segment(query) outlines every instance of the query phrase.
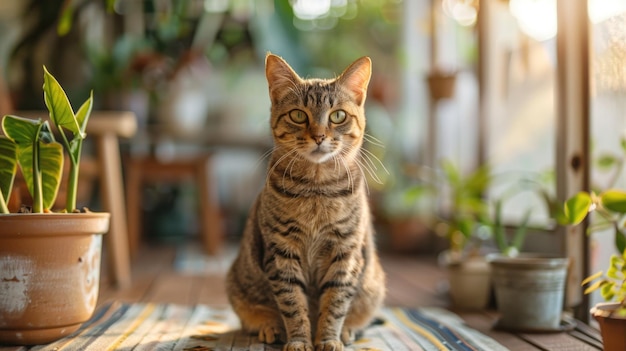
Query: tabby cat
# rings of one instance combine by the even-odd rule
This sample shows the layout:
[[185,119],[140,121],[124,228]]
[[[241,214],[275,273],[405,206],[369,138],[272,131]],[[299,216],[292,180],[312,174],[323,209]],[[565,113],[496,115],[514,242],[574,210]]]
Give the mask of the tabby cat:
[[283,350],[316,350],[320,351],[341,350],[355,339],[355,334],[368,324],[383,300],[385,292],[385,278],[377,256],[373,235],[364,174],[365,161],[361,154],[366,122],[364,109],[372,62],[366,57],[356,60],[337,79],[301,79],[282,58],[268,53],[266,60],[266,73],[271,101],[271,128],[275,145],[270,157],[266,184],[253,206],[244,231],[239,254],[228,273],[227,290],[231,304],[239,317],[244,330],[258,334],[260,341],[265,343],[286,342]]

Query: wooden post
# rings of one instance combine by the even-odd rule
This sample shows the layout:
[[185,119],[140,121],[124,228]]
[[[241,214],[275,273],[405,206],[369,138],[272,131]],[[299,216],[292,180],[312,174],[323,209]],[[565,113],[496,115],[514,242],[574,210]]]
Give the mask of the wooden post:
[[485,164],[487,156],[488,124],[492,109],[491,107],[495,98],[495,94],[493,94],[493,67],[491,67],[493,56],[493,42],[491,32],[491,9],[490,0],[485,0],[480,2],[480,9],[477,16],[479,61],[478,66],[479,96],[479,101],[477,121],[478,125],[477,152],[477,157],[476,162],[479,167]]
[[[590,124],[589,119],[589,25],[586,1],[557,0],[557,21],[558,25],[557,44],[557,82],[556,99],[557,119],[556,134],[557,148],[556,152],[557,200],[562,202],[579,191],[588,191],[590,186],[589,175],[590,162],[589,141]],[[563,239],[563,251],[570,259],[570,272],[566,288],[566,306],[575,307],[575,316],[580,320],[589,321],[589,298],[582,294],[581,281],[588,273],[589,267],[588,240],[586,235],[587,223],[578,226],[558,229]]]

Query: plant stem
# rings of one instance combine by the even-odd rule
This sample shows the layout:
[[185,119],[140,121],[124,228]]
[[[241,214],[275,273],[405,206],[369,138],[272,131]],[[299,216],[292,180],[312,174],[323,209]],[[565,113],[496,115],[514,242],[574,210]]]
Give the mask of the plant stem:
[[8,214],[9,212],[7,204],[4,198],[4,193],[3,195],[1,188],[0,191],[0,213]]
[[69,158],[71,163],[69,173],[67,189],[66,207],[66,211],[69,213],[73,212],[76,208],[76,203],[78,180],[79,173],[78,162],[72,157]]
[[62,127],[59,127],[60,133],[63,139],[65,147],[68,152],[70,160],[70,168],[68,178],[67,186],[66,211],[69,213],[73,212],[76,208],[76,203],[79,172],[79,166],[82,148],[82,141],[75,135],[73,140],[68,140],[65,131]]
[[[32,174],[33,178],[33,213],[43,213],[43,205],[42,176],[39,166],[39,138],[36,138],[33,144],[33,158],[32,156],[33,170]],[[39,136],[39,130],[37,134]],[[41,127],[38,129],[41,130]]]

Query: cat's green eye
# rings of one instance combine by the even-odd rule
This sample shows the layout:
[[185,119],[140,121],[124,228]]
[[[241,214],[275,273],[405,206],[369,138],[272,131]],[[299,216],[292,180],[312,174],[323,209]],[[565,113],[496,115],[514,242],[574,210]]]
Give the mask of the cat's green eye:
[[305,112],[300,110],[295,109],[290,111],[289,114],[290,119],[294,122],[299,124],[304,123],[308,120],[307,116]]
[[346,119],[346,112],[342,110],[338,110],[333,112],[332,112],[329,117],[331,122],[337,124],[344,122]]

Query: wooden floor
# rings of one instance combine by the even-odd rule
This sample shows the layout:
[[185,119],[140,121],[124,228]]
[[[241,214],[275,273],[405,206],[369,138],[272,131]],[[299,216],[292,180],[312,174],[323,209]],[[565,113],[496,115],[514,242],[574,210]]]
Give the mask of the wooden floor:
[[[175,270],[173,264],[176,251],[175,246],[152,246],[144,245],[133,261],[133,283],[131,289],[117,290],[110,284],[106,274],[106,264],[103,265],[105,273],[101,280],[100,304],[113,300],[119,300],[131,302],[143,302],[224,305],[229,303],[225,292],[223,274],[215,273],[202,275],[182,273]],[[386,305],[391,306],[430,306],[449,307],[449,301],[445,293],[445,272],[438,267],[434,258],[415,256],[386,254],[382,253],[382,263],[387,275],[387,294]],[[602,350],[601,339],[596,329],[581,324],[573,331],[565,333],[525,334],[514,334],[493,330],[493,326],[498,316],[494,311],[471,312],[455,311],[472,327],[493,338],[511,350],[517,351],[560,350],[566,351]]]
[[[224,283],[224,274],[210,274],[206,275],[192,274],[175,271],[173,264],[176,253],[176,246],[150,246],[144,245],[135,258],[133,258],[132,271],[133,284],[129,289],[123,290],[116,289],[107,278],[107,264],[103,262],[103,275],[101,281],[99,304],[112,300],[192,304],[198,303],[215,305],[228,304]],[[387,277],[387,297],[386,304],[392,306],[446,306],[448,302],[444,295],[437,292],[444,289],[445,277],[442,271],[436,266],[434,258],[428,257],[395,256],[386,254],[382,261]]]

